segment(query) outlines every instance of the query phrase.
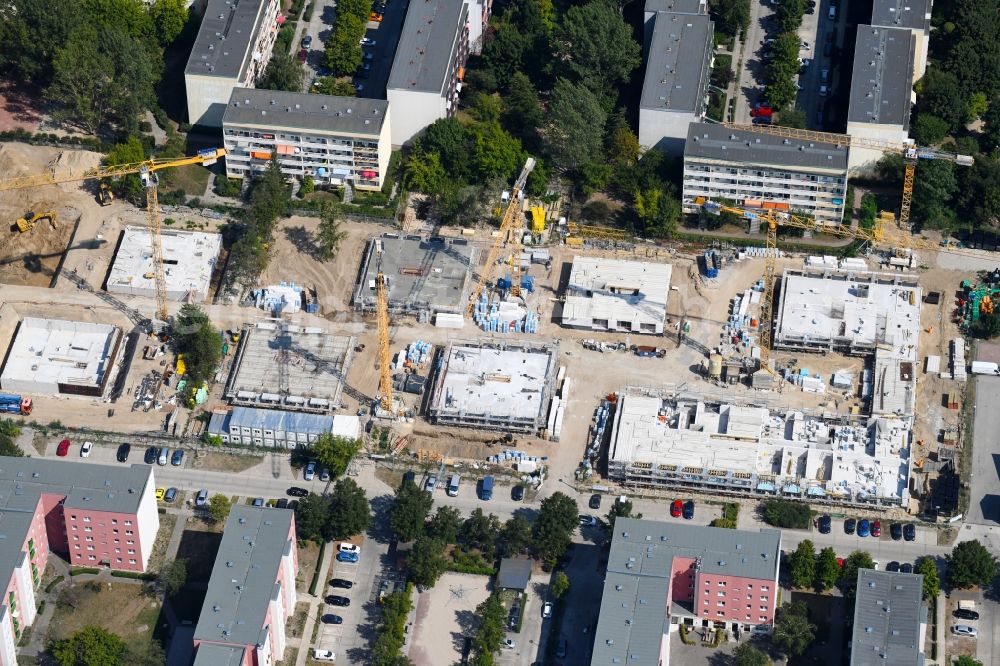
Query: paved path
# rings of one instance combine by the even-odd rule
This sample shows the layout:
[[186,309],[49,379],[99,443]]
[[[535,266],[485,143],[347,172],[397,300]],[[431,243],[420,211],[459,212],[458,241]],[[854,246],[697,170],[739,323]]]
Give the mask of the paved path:
[[311,647],[310,643],[314,627],[317,621],[319,612],[316,601],[322,597],[326,590],[326,585],[330,564],[336,551],[334,542],[328,542],[324,551],[322,560],[317,564],[317,569],[320,573],[319,577],[320,583],[316,588],[317,594],[309,594],[308,590],[299,593],[298,602],[307,601],[309,605],[305,626],[304,626],[297,656],[295,666],[304,666]]

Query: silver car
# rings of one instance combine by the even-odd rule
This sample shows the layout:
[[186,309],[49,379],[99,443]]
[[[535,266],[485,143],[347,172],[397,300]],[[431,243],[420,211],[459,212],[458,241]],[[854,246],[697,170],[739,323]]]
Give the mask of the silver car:
[[958,635],[973,637],[973,638],[977,637],[978,633],[977,629],[966,625],[959,624],[957,625],[953,625],[951,628],[952,633]]

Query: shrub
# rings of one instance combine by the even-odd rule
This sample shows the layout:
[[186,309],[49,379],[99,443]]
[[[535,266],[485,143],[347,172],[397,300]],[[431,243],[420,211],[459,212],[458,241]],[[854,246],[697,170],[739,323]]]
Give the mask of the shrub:
[[238,179],[233,179],[223,176],[218,176],[215,178],[213,190],[216,195],[223,197],[239,197],[242,191],[242,181]]
[[[318,584],[321,571],[318,566],[316,571],[315,571],[309,587],[309,595],[315,595]],[[326,547],[326,542],[324,541],[320,544],[320,549],[317,561],[322,563]]]
[[709,526],[718,528],[731,529],[736,529],[736,522],[727,518],[715,518],[710,522]]
[[100,570],[97,568],[93,568],[88,567],[84,568],[74,568],[70,570],[70,576],[74,576],[86,574],[93,574],[95,575],[100,573]]
[[45,588],[45,592],[49,593],[60,583],[65,580],[64,576],[60,575],[47,584]]
[[808,505],[801,503],[783,499],[774,499],[763,502],[761,506],[761,513],[767,523],[777,527],[793,529],[805,529],[809,527],[811,522],[811,513]]

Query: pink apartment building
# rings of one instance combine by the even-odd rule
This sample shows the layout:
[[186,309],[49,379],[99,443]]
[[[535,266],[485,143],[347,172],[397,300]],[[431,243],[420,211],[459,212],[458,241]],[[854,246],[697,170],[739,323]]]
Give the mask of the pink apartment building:
[[694,629],[722,628],[735,633],[769,632],[773,622],[777,596],[780,553],[780,531],[763,529],[755,532],[655,521],[620,518],[616,519],[591,666],[620,663],[635,666],[657,666],[668,662],[670,626],[682,623]]
[[226,524],[194,636],[196,654],[193,666],[270,666],[283,658],[286,645],[285,627],[288,616],[294,612],[296,601],[295,582],[298,570],[294,514],[291,510],[241,505],[233,507]]
[[13,666],[16,662],[16,645],[24,630],[34,622],[37,605],[36,594],[51,550],[62,555],[75,565],[100,566],[140,572],[145,570],[159,525],[152,468],[144,465],[121,467],[29,458],[0,457],[0,583],[4,595],[0,603],[0,666]]

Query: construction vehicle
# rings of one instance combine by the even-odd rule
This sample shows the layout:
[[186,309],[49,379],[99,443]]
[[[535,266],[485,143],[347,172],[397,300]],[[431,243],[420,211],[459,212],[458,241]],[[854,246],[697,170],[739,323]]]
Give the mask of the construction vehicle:
[[833,143],[850,147],[877,150],[885,153],[902,155],[904,160],[904,173],[902,199],[898,221],[900,227],[908,230],[916,164],[920,159],[945,160],[963,166],[972,166],[975,160],[972,156],[956,154],[916,145],[912,142],[895,141],[844,134],[821,132],[767,124],[755,124],[747,125],[731,123],[723,123],[727,128],[811,141]]
[[165,281],[160,233],[160,223],[157,190],[158,179],[156,172],[165,169],[190,165],[210,166],[227,153],[224,148],[198,150],[197,155],[180,158],[153,158],[139,162],[91,168],[82,170],[51,172],[26,176],[0,181],[0,191],[4,191],[94,179],[104,180],[99,190],[99,200],[106,206],[104,195],[100,193],[106,189],[108,179],[116,179],[128,174],[139,174],[147,193],[147,218],[151,231],[151,239],[156,277],[157,320],[165,321],[168,313],[167,309]]
[[102,182],[99,187],[98,194],[98,201],[101,206],[107,206],[113,203],[114,199],[114,195],[111,189],[110,184]]
[[480,274],[479,280],[471,294],[466,314],[471,317],[486,285],[492,281],[498,258],[502,247],[509,237],[511,250],[508,262],[511,267],[511,294],[519,297],[521,288],[521,257],[524,228],[524,216],[521,210],[521,195],[527,179],[536,164],[534,158],[529,157],[511,191],[508,204],[502,218],[499,232],[488,253],[487,259]]
[[20,233],[24,233],[33,230],[37,223],[42,220],[48,219],[53,230],[56,226],[57,213],[53,211],[43,212],[36,212],[30,211],[16,221],[16,225]]
[[388,286],[387,279],[382,270],[382,256],[383,248],[381,240],[376,240],[376,314],[378,334],[378,355],[380,376],[379,389],[380,406],[385,413],[394,414],[392,374],[389,333]]
[[28,397],[24,397],[18,394],[0,393],[0,412],[24,415],[30,415],[32,412],[32,399]]

